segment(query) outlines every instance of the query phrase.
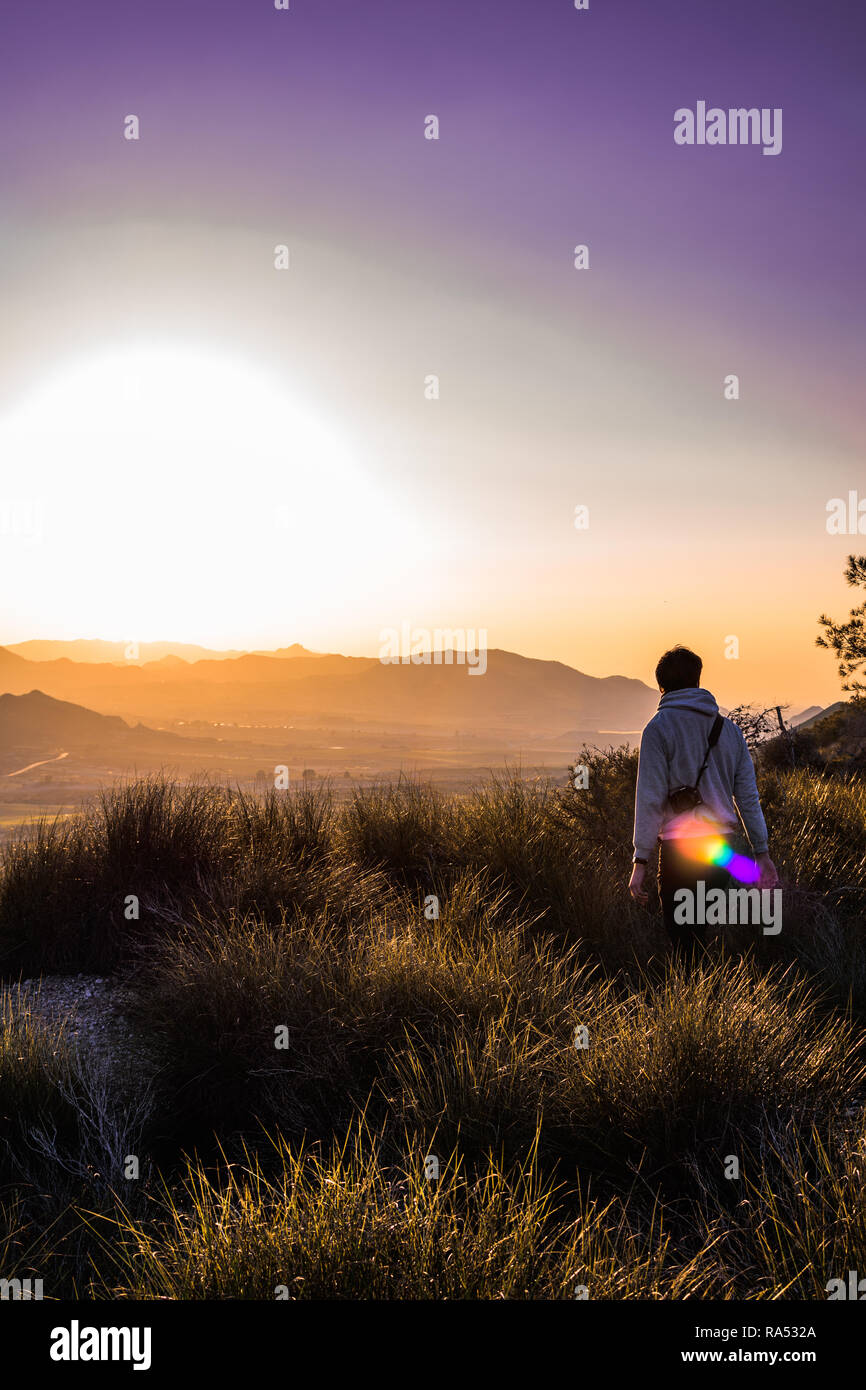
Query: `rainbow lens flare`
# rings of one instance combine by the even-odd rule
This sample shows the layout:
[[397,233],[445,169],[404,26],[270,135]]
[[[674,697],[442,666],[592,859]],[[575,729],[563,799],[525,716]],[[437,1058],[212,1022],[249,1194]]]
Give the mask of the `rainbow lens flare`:
[[741,883],[757,883],[760,878],[760,871],[754,859],[735,853],[720,836],[716,836],[709,839],[699,836],[681,838],[678,842],[678,847],[684,854],[701,862],[724,868],[736,880]]

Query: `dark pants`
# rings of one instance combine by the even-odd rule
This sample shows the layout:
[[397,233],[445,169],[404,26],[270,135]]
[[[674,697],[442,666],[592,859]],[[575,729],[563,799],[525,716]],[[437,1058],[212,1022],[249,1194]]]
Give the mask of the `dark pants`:
[[677,954],[693,959],[706,944],[707,929],[705,923],[696,921],[692,924],[675,921],[676,904],[674,898],[678,889],[686,888],[696,895],[699,880],[703,880],[706,893],[717,887],[727,891],[733,881],[727,870],[712,864],[704,863],[683,852],[681,841],[663,840],[660,845],[659,888],[665,927]]

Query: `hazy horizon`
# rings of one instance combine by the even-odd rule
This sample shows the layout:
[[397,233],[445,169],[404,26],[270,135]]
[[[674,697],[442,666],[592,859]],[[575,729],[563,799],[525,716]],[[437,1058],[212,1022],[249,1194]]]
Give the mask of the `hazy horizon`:
[[[338,652],[291,639],[278,640],[274,647],[246,646],[209,647],[206,643],[192,639],[157,637],[142,639],[137,644],[142,647],[177,648],[201,648],[203,655],[185,659],[192,664],[199,660],[216,659],[235,659],[239,656],[268,655],[295,647],[302,648],[308,656],[347,656],[372,661],[379,660],[379,644],[373,649]],[[471,650],[500,651],[531,660],[557,662],[594,679],[605,679],[616,676],[641,681],[651,689],[656,690],[653,666],[643,673],[623,670],[594,670],[558,656],[549,656],[515,650],[489,642],[472,645]],[[36,642],[60,646],[73,643],[103,644],[126,648],[132,639],[128,637],[104,637],[91,635],[69,637],[29,637],[0,639],[0,649],[10,650]],[[712,690],[722,704],[760,704],[760,700],[734,687],[734,694],[730,700],[724,698],[711,680],[710,669],[720,670],[717,662],[714,668],[705,667],[701,680],[701,686]],[[824,700],[819,698],[794,700],[774,699],[767,703],[793,706],[797,709],[831,704],[848,697],[839,689]],[[122,653],[111,660],[116,664],[142,665],[165,659],[160,657],[124,658]],[[435,645],[425,645],[424,650],[432,653],[441,650],[461,651],[467,649],[462,646],[443,647]],[[41,662],[54,658],[31,656],[24,659]]]

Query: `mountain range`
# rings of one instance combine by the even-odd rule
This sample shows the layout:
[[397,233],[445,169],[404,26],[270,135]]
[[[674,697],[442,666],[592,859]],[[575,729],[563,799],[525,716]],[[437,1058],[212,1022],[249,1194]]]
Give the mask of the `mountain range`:
[[[100,639],[49,640],[34,639],[6,646],[6,650],[31,661],[44,662],[66,658],[79,662],[124,665],[141,665],[170,657],[190,663],[205,659],[229,659],[251,654],[241,650],[215,650],[192,644],[166,642],[138,643],[111,642]],[[297,644],[271,652],[258,651],[254,654],[288,658],[317,655]],[[136,654],[129,653],[132,646]]]
[[38,660],[0,647],[0,692],[19,695],[35,691],[128,721],[176,727],[182,723],[228,723],[262,727],[329,723],[388,729],[491,731],[529,737],[559,737],[567,730],[636,733],[656,709],[658,694],[643,682],[619,676],[593,677],[559,662],[539,660],[500,650],[489,650],[485,675],[472,675],[464,664],[390,665],[375,659],[311,653],[295,645],[273,653],[218,654],[190,661],[164,644],[151,644],[164,654],[141,663],[96,660],[99,652],[89,643],[85,660],[53,655],[42,644]]

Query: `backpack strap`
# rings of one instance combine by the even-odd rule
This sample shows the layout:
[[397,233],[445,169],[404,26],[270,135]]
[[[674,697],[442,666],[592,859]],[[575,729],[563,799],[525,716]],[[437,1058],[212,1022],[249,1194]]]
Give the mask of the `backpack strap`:
[[725,720],[721,714],[717,714],[715,718],[708,737],[708,741],[706,753],[695,783],[696,789],[700,782],[702,776],[707,766],[711,750],[718,742]]

